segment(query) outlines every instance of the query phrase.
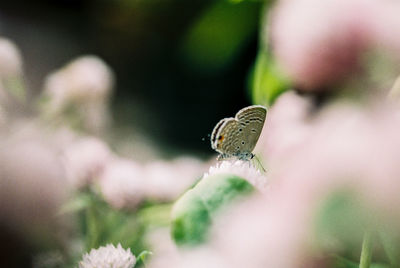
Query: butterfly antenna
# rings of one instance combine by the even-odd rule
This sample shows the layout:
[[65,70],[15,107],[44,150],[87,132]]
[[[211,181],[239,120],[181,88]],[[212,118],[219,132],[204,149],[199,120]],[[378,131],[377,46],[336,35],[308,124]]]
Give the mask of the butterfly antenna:
[[254,157],[258,163],[264,173],[266,172],[266,171],[258,157],[255,155],[254,156]]

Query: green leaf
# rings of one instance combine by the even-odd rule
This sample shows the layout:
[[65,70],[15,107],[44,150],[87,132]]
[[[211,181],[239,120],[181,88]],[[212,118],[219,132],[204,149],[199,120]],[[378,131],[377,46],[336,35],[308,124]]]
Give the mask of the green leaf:
[[86,193],[80,193],[72,198],[66,203],[62,206],[59,212],[60,215],[70,213],[75,213],[81,211],[86,208],[90,205],[91,199],[90,194]]
[[211,219],[208,211],[200,197],[192,190],[190,190],[182,196],[176,203],[173,209],[172,216],[172,226],[171,233],[173,238],[178,245],[194,245],[202,243],[206,240],[206,234],[209,227],[211,223]]
[[136,264],[141,263],[145,264],[145,260],[148,256],[154,254],[151,251],[145,250],[143,251],[138,255],[136,259],[137,259],[138,263]]
[[219,212],[239,198],[247,195],[254,190],[253,186],[245,180],[235,175],[227,174],[219,174],[204,178],[192,189],[186,192],[174,205],[172,213],[172,224],[171,233],[173,238],[178,245],[197,245],[206,241],[208,237],[208,232],[214,219],[216,218]]
[[250,73],[250,88],[252,93],[252,97],[253,103],[260,104],[267,106],[272,105],[279,95],[286,91],[290,89],[290,83],[288,78],[284,76],[283,72],[279,68],[276,62],[270,54],[263,49],[260,49],[257,56],[255,63]]

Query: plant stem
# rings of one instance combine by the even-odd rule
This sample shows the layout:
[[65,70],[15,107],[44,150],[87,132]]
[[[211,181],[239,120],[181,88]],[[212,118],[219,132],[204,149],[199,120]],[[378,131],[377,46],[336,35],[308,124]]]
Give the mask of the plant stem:
[[359,268],[369,268],[370,266],[372,254],[372,233],[370,230],[366,230],[368,231],[365,231],[363,240],[361,253],[360,260]]

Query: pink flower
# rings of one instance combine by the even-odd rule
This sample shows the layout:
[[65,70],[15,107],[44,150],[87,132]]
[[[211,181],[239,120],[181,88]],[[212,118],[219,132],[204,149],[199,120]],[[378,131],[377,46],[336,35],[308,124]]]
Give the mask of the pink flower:
[[107,100],[111,92],[114,80],[112,72],[106,64],[100,59],[94,56],[82,56],[67,64],[65,67],[50,74],[46,79],[44,87],[45,92],[54,104],[60,104],[62,106],[53,108],[61,109],[70,102],[84,103],[87,102],[103,102]]
[[264,159],[268,169],[272,168],[273,169],[284,163],[285,159],[284,158],[294,150],[298,149],[304,145],[304,140],[310,135],[312,130],[309,117],[311,116],[313,105],[312,101],[307,97],[301,96],[292,91],[289,91],[280,96],[276,102],[271,108],[268,113],[265,124],[255,150],[256,153],[261,155]]
[[112,206],[118,209],[123,208],[134,208],[144,199],[145,185],[145,178],[142,166],[130,160],[124,159],[116,159],[107,165],[104,171],[101,175],[98,181],[101,191],[106,201]]
[[87,185],[97,179],[103,171],[110,160],[111,162],[112,154],[107,145],[99,139],[92,137],[88,137],[84,138],[80,138],[66,145],[62,152],[62,157],[67,177],[71,185],[75,188],[81,188]]
[[84,129],[97,133],[103,130],[110,120],[110,116],[108,110],[108,105],[114,82],[114,76],[110,68],[100,58],[93,56],[84,56],[76,59],[68,64],[64,67],[48,75],[45,81],[44,88],[44,94],[46,102],[43,111],[46,116],[52,116],[61,115],[67,113],[72,113],[73,117],[78,117]]
[[4,79],[15,78],[22,74],[22,58],[20,50],[17,47],[12,41],[3,37],[0,37],[0,79]]
[[22,129],[12,129],[19,132],[11,136],[1,132],[0,153],[0,221],[13,230],[20,232],[25,232],[43,237],[54,231],[56,220],[55,214],[56,214],[67,197],[68,193],[68,185],[66,182],[64,171],[56,149],[48,139],[44,132],[40,132],[40,136],[33,133],[29,130],[24,132]]
[[145,182],[145,194],[147,198],[155,200],[170,201],[175,199],[182,194],[200,178],[205,168],[202,162],[196,159],[187,157],[183,157],[172,161],[153,161],[146,164],[144,170]]
[[280,267],[285,268],[296,267],[300,267],[307,251],[307,240],[310,229],[304,210],[306,207],[304,202],[296,202],[297,196],[284,195],[277,200],[264,196],[258,196],[244,203],[230,212],[218,222],[214,235],[214,240],[211,245],[213,249],[234,265],[229,267],[251,267],[255,268],[270,267]]
[[400,4],[396,2],[374,0],[370,1],[362,0],[328,0],[324,1],[312,0],[281,0],[273,11],[271,23],[272,41],[274,52],[283,68],[291,77],[296,85],[305,90],[318,90],[345,81],[357,74],[362,70],[366,53],[376,48],[381,49],[396,57],[400,44],[399,34],[400,19],[397,14],[400,10]]

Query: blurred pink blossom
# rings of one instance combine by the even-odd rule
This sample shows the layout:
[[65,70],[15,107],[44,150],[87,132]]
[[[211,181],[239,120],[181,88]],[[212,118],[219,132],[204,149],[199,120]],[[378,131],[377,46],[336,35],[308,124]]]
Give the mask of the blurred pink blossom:
[[150,268],[154,268],[175,267],[180,263],[180,259],[181,257],[178,249],[171,237],[169,228],[160,228],[151,230],[147,233],[145,238],[146,242],[149,246],[152,252],[153,253],[147,266]]
[[225,218],[217,223],[213,236],[214,240],[211,244],[211,247],[226,259],[230,259],[233,267],[251,267],[255,268],[268,267],[280,267],[284,268],[297,267],[301,267],[302,259],[307,251],[306,247],[308,235],[311,228],[306,220],[306,215],[303,215],[307,204],[303,202],[294,202],[295,196],[288,196],[286,195],[278,200],[271,200],[264,196],[258,196],[242,204],[226,215]]
[[99,180],[102,192],[106,200],[113,206],[117,208],[133,208],[139,204],[142,200],[147,199],[155,201],[170,201],[175,199],[199,179],[204,169],[202,162],[193,158],[180,158],[172,161],[155,160],[146,164],[142,164],[129,159],[115,159],[107,165]]
[[114,76],[110,68],[99,58],[95,56],[82,56],[69,63],[64,67],[48,75],[45,81],[44,88],[44,95],[47,100],[44,112],[48,115],[58,115],[68,111],[73,107],[76,116],[79,116],[83,122],[83,126],[89,130],[96,132],[101,130],[107,125],[109,120],[108,107],[109,100],[114,83]]
[[[350,103],[332,103],[321,110],[307,114],[308,106],[297,105],[304,108],[298,110],[299,118],[292,121],[288,120],[287,111],[293,109],[295,103],[287,101],[291,93],[286,93],[271,111],[269,119],[276,123],[271,123],[268,130],[261,138],[260,152],[267,158],[267,164],[272,165],[269,176],[275,180],[279,177],[290,183],[296,182],[327,187],[332,183],[341,185],[345,183],[355,187],[365,194],[372,190],[375,201],[380,202],[397,196],[383,193],[396,191],[396,178],[400,171],[395,163],[400,153],[400,143],[396,137],[400,132],[400,123],[397,108],[388,103],[379,103],[371,104],[369,108],[357,107]],[[300,133],[298,139],[287,139],[284,130],[292,134]],[[301,97],[297,97],[298,104],[302,103]],[[390,190],[385,188],[393,186]],[[397,202],[394,198],[391,202]]]
[[399,34],[400,19],[398,15],[400,8],[400,3],[394,1],[364,0],[329,0],[325,1],[311,0],[280,0],[273,11],[271,21],[272,44],[275,53],[281,65],[291,77],[297,86],[304,90],[318,90],[348,79],[356,74],[361,70],[366,53],[373,49],[383,49],[392,56],[396,57],[400,44]]
[[144,199],[145,187],[145,174],[141,165],[133,161],[125,159],[115,159],[110,163],[108,164],[103,172],[100,176],[98,182],[99,183],[101,192],[107,202],[112,206],[118,209],[125,208],[134,208]]
[[25,94],[24,90],[19,82],[21,82],[22,77],[23,73],[23,65],[21,53],[19,49],[14,42],[4,37],[0,37],[0,104],[3,114],[21,111],[21,107],[17,106],[21,104],[15,99],[21,97]]
[[397,178],[400,174],[400,167],[396,161],[400,156],[400,142],[398,138],[400,131],[400,122],[395,110],[390,107],[380,105],[367,109],[359,108],[344,104],[335,104],[324,109],[315,119],[312,134],[304,141],[304,145],[298,150],[292,151],[276,174],[272,176],[286,183],[300,182],[308,185],[309,191],[314,187],[315,191],[320,192],[344,186],[354,189],[370,203],[393,216],[399,216],[391,212],[391,208],[400,201],[397,194],[400,189],[400,185]]
[[47,227],[54,227],[56,218],[55,215],[60,207],[66,199],[68,195],[68,185],[66,182],[64,171],[56,149],[51,143],[47,141],[44,133],[40,136],[29,132],[11,137],[3,133],[1,134],[0,151],[0,221],[19,232],[25,232],[38,234],[49,233],[53,229]]
[[98,178],[112,158],[112,154],[106,144],[102,141],[93,137],[87,137],[83,138],[79,138],[71,142],[67,145],[65,145],[62,151],[62,157],[63,163],[67,176],[67,178],[72,186],[76,189],[81,188],[89,184]]
[[293,151],[304,145],[303,141],[311,134],[311,129],[310,118],[313,105],[311,99],[307,97],[301,96],[292,91],[288,91],[279,97],[275,104],[270,109],[262,132],[254,152],[259,153],[264,159],[268,169],[275,168],[283,163],[284,163],[284,157],[288,155]]
[[22,75],[22,58],[21,53],[17,46],[15,45],[13,41],[3,37],[0,37],[0,79],[4,79],[15,78]]
[[145,186],[145,194],[147,198],[162,201],[169,201],[174,200],[182,194],[200,178],[205,168],[204,164],[195,158],[183,157],[170,161],[158,161],[150,162],[144,166]]

